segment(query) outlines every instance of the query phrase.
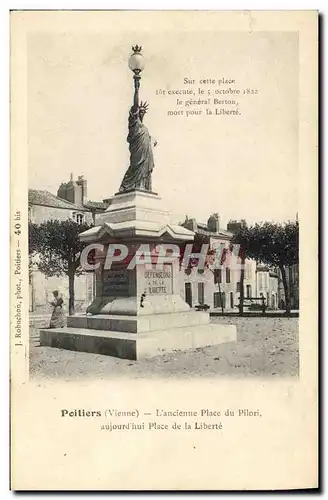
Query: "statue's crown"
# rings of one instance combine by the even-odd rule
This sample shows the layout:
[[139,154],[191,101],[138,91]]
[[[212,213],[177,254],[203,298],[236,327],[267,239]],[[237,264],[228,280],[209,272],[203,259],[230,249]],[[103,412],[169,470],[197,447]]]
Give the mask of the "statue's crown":
[[145,100],[145,102],[141,101],[139,105],[139,110],[144,110],[144,112],[147,112],[149,105]]
[[143,46],[134,45],[136,46],[132,46],[132,49],[134,53],[141,53],[142,47]]

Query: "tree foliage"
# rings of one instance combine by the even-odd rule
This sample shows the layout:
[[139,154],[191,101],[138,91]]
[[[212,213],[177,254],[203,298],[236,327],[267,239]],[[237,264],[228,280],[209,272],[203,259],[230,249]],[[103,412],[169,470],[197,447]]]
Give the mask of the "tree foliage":
[[29,221],[28,236],[28,246],[29,256],[33,256],[37,251],[38,249],[40,232],[38,230],[38,225],[34,223],[30,222]]
[[289,266],[298,263],[299,253],[299,227],[298,222],[289,222],[281,224],[277,224],[268,222],[258,223],[250,227],[242,227],[234,236],[232,241],[241,245],[247,257],[251,258],[268,265],[276,267]]
[[88,223],[78,224],[72,220],[68,219],[63,221],[55,220],[50,220],[37,225],[33,223],[29,223],[29,253],[31,257],[37,254],[38,258],[36,264],[39,270],[49,277],[67,275],[69,279],[69,310],[70,314],[74,314],[74,277],[81,272],[80,265],[80,258],[81,252],[86,245],[80,241],[79,234],[85,231],[91,227]]
[[278,267],[281,273],[285,293],[286,305],[286,312],[290,312],[290,303],[289,288],[286,276],[286,268],[298,263],[299,257],[299,225],[297,221],[288,221],[290,222],[280,224],[268,222],[258,223],[249,227],[240,227],[233,237],[232,242],[240,245],[242,251],[246,257],[254,259],[258,262],[274,267]]

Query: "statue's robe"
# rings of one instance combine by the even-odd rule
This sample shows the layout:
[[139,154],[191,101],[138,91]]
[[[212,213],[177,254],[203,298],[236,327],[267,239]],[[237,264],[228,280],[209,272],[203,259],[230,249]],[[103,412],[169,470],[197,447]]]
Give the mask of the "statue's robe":
[[153,154],[151,144],[151,137],[146,126],[141,122],[139,115],[139,109],[135,111],[135,110],[132,106],[129,116],[129,133],[127,139],[129,144],[130,156],[130,165],[123,178],[119,191],[122,192],[128,191],[136,189],[141,189],[151,191],[151,176],[154,166]]

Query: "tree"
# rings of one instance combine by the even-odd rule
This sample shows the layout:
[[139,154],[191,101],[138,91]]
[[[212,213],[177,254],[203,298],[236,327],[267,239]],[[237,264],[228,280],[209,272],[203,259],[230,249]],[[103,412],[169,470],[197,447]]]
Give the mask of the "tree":
[[31,257],[38,254],[38,260],[36,264],[39,270],[47,276],[60,276],[64,275],[68,276],[69,286],[69,314],[74,314],[74,284],[75,276],[81,273],[80,264],[80,254],[86,244],[79,241],[79,234],[92,227],[88,223],[78,224],[72,220],[68,219],[63,221],[55,220],[50,220],[39,225],[29,223],[29,254]]
[[32,257],[37,251],[38,246],[39,242],[39,236],[38,225],[34,223],[30,222],[29,221],[28,240],[28,246],[29,256]]
[[279,224],[267,222],[258,223],[250,227],[242,227],[237,230],[233,237],[232,242],[239,244],[245,257],[248,257],[267,265],[279,268],[282,278],[285,295],[285,302],[286,314],[290,313],[290,293],[289,286],[286,275],[286,268],[298,263],[299,255],[299,226],[298,221],[288,221],[290,222]]

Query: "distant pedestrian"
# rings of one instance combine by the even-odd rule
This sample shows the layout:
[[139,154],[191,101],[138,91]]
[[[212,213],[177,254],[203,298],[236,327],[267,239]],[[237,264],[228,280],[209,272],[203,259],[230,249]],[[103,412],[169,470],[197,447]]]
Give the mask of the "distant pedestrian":
[[54,299],[52,302],[48,303],[53,306],[53,310],[50,322],[49,328],[60,328],[64,327],[66,323],[66,319],[62,308],[63,304],[63,300],[60,296],[59,298],[59,294],[58,290],[54,290],[53,293]]

